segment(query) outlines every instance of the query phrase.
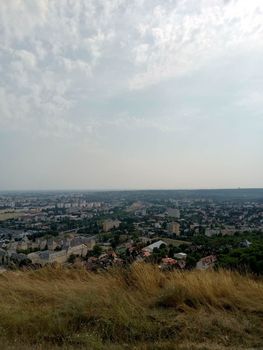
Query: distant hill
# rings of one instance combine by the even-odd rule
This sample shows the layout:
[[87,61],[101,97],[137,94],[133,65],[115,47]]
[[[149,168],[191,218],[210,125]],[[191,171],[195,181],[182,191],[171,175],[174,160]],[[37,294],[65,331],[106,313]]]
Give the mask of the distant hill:
[[79,193],[88,194],[89,200],[99,201],[110,200],[128,199],[132,201],[147,200],[180,199],[203,199],[226,200],[258,200],[263,201],[263,188],[238,188],[236,189],[206,189],[184,190],[175,190],[171,189],[163,190],[119,190],[111,191],[113,190],[105,191],[74,190],[42,191],[0,191],[0,194],[8,194],[13,195],[16,193],[25,197],[34,195],[47,198],[55,195]]

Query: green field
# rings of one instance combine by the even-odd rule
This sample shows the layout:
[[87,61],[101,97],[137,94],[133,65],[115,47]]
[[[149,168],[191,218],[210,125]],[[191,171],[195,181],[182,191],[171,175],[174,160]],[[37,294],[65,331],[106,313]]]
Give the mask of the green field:
[[25,215],[25,213],[21,211],[0,211],[0,221],[3,221],[11,219],[16,219],[20,217]]

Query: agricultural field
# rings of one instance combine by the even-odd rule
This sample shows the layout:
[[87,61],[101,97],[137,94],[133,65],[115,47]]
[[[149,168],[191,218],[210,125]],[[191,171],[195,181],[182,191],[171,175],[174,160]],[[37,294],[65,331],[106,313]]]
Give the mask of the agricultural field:
[[25,215],[25,212],[16,210],[11,211],[9,210],[10,211],[3,210],[5,211],[0,211],[0,221],[3,221],[12,219],[16,219]]

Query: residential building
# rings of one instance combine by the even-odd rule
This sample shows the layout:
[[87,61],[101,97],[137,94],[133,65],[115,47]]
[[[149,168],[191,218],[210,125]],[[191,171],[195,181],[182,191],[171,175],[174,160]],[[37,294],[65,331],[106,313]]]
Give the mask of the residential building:
[[149,245],[142,249],[145,253],[146,252],[152,253],[154,249],[154,248],[158,248],[159,249],[161,245],[165,244],[163,245],[167,246],[167,243],[163,242],[165,241],[160,240],[156,242]]
[[205,270],[213,267],[217,259],[216,260],[216,256],[212,255],[211,255],[200,259],[197,263],[196,265],[196,269]]
[[167,216],[174,217],[172,218],[179,219],[180,217],[180,213],[179,209],[175,208],[168,208],[166,211]]
[[174,254],[174,258],[179,260],[183,260],[184,258],[184,261],[187,257],[187,254],[185,253],[179,252],[181,253],[178,253]]
[[110,231],[113,228],[118,228],[121,222],[118,220],[107,220],[103,222],[103,231],[106,232]]
[[175,236],[179,236],[180,234],[180,224],[177,222],[171,222],[167,224],[167,228],[168,232],[175,234],[177,235]]

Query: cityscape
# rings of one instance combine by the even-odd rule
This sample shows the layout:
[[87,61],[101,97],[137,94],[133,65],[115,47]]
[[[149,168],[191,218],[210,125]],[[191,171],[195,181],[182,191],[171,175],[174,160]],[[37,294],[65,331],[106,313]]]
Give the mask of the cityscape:
[[263,263],[262,249],[263,245],[263,189],[236,189],[238,190],[146,191],[88,191],[20,192],[0,193],[0,271],[19,267],[28,268],[39,268],[48,264],[62,263],[66,265],[73,264],[83,265],[87,270],[107,269],[112,266],[125,266],[134,262],[150,262],[158,265],[162,270],[181,269],[206,269],[217,266],[249,270],[256,273],[262,273]]
[[263,17],[263,0],[0,0],[0,350],[263,350]]

